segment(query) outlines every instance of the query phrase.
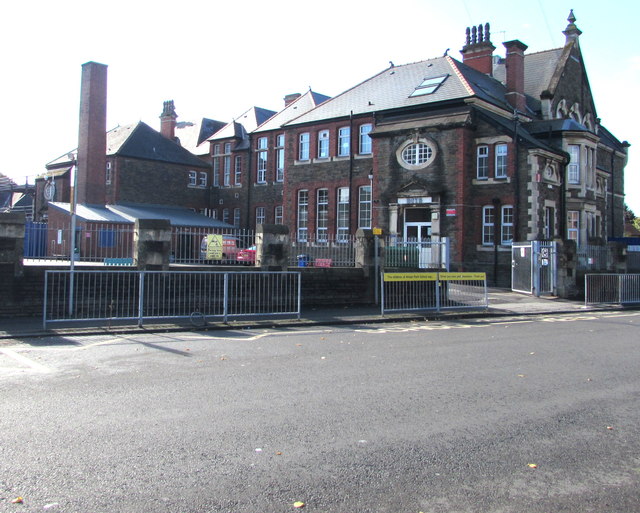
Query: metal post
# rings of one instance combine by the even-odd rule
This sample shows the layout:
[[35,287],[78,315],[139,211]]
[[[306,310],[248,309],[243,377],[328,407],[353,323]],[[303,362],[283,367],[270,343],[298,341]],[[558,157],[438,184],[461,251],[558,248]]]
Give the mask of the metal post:
[[384,277],[384,273],[381,273],[381,315],[384,316],[385,312],[384,308],[385,300],[385,290]]
[[375,234],[374,239],[374,264],[375,284],[375,288],[374,292],[375,296],[375,304],[378,304],[379,298],[378,299],[379,289],[379,236]]
[[48,281],[49,271],[45,271],[44,294],[43,317],[43,329],[46,330],[47,326],[47,308],[48,285]]
[[440,313],[441,306],[440,301],[440,273],[436,273],[435,288],[436,296],[435,301],[436,299],[436,313]]
[[71,223],[71,232],[70,236],[71,240],[70,247],[70,288],[68,312],[71,319],[74,315],[74,274],[75,268],[76,222],[77,194],[77,160],[73,160],[73,188],[72,201],[70,205]]
[[139,288],[138,292],[139,296],[138,301],[138,326],[142,327],[143,323],[144,311],[144,301],[145,279],[145,271],[140,271],[139,276]]
[[297,317],[299,321],[301,318],[301,294],[302,290],[301,285],[301,274],[299,271],[297,274],[298,285],[297,310]]
[[224,273],[223,292],[223,322],[226,324],[228,321],[228,281],[229,273]]

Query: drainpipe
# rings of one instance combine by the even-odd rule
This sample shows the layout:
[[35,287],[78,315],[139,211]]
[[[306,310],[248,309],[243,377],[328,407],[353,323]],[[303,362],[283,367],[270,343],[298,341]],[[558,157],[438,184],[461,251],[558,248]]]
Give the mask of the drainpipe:
[[353,110],[350,111],[349,120],[350,135],[349,142],[350,147],[349,150],[349,194],[348,211],[349,233],[356,233],[352,229],[353,225],[358,223],[353,223],[352,216],[352,198],[353,196],[352,191],[353,171],[354,159],[353,152],[354,154],[353,141]]
[[501,200],[498,198],[493,198],[492,202],[494,210],[495,227],[494,240],[494,267],[493,271],[494,277],[494,286],[498,287],[498,258],[499,236],[501,239],[501,214],[500,210]]
[[519,122],[518,111],[514,109],[514,153],[515,163],[514,184],[515,188],[514,203],[514,217],[517,221],[515,222],[513,238],[515,242],[520,240],[519,232],[520,220],[519,208],[520,202],[520,187],[519,164],[518,126]]

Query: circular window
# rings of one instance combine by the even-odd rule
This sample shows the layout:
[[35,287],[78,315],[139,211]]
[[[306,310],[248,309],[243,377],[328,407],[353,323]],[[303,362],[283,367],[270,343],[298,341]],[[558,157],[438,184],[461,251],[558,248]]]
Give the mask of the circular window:
[[419,139],[418,141],[412,140],[401,145],[397,152],[397,157],[399,162],[404,168],[411,169],[421,169],[426,167],[431,164],[435,156],[435,145],[423,139]]

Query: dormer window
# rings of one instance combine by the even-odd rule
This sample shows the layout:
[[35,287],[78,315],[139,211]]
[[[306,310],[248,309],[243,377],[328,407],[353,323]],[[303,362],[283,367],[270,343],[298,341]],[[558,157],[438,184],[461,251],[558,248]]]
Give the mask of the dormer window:
[[432,94],[442,85],[449,75],[447,74],[441,76],[430,78],[425,78],[421,84],[419,84],[409,97],[413,97]]

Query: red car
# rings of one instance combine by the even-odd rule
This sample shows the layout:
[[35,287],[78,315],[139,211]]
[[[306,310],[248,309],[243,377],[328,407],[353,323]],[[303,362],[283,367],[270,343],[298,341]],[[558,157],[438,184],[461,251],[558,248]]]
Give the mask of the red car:
[[255,264],[256,256],[256,245],[247,248],[239,250],[237,254],[237,261],[243,263],[247,265]]

